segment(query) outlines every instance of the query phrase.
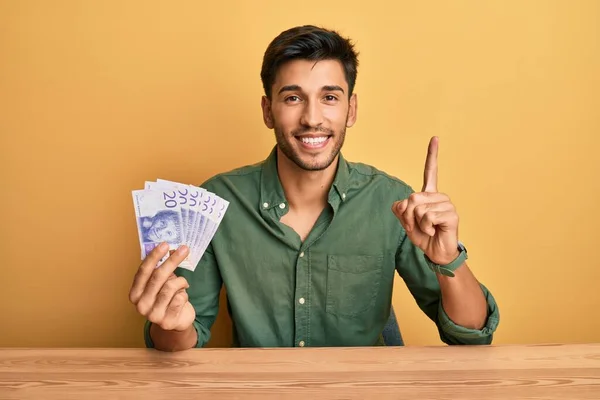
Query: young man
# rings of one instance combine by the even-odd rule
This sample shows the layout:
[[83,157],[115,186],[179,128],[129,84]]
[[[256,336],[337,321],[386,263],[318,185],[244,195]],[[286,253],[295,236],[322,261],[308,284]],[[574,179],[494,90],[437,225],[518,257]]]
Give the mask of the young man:
[[416,193],[403,182],[370,166],[346,161],[340,153],[347,129],[355,123],[357,115],[357,96],[353,92],[357,71],[357,56],[352,44],[335,32],[311,26],[303,26],[284,31],[266,49],[261,75],[265,91],[262,107],[265,126],[274,130],[277,144],[267,159],[260,163],[217,175],[201,185],[229,201],[229,209],[210,245],[194,272],[176,268],[188,250],[183,246],[159,268],[155,269],[158,260],[166,254],[167,247],[159,247],[141,264],[131,288],[130,299],[147,319],[145,330],[146,345],[169,352],[204,346],[210,338],[210,330],[218,311],[219,294],[223,283],[227,290],[229,309],[234,328],[234,346],[250,347],[317,346],[368,346],[382,344],[382,332],[390,314],[394,273],[401,276],[420,307],[437,326],[442,340],[449,344],[490,344],[499,319],[498,308],[491,294],[476,280],[466,263],[466,250],[458,240],[458,215],[448,196],[437,192],[437,137],[431,140],[427,155],[422,192]]

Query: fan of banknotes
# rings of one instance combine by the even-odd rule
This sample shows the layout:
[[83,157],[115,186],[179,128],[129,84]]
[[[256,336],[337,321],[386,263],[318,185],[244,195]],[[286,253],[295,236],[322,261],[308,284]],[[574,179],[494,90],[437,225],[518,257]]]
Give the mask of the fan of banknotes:
[[132,191],[141,251],[142,260],[156,247],[164,242],[169,243],[169,252],[158,264],[162,264],[172,252],[182,245],[187,245],[190,251],[186,258],[178,267],[194,271],[218,228],[227,210],[229,202],[210,192],[200,187],[159,179],[155,182],[146,181],[144,190],[136,190]]

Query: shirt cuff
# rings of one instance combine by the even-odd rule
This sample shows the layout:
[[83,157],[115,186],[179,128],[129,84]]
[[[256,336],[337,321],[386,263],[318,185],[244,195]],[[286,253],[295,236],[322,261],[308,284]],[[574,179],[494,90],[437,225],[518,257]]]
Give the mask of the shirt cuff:
[[456,324],[450,319],[443,308],[441,299],[439,303],[438,314],[440,336],[443,341],[448,344],[460,344],[464,345],[491,344],[493,339],[493,335],[497,328],[499,321],[499,311],[495,299],[486,287],[482,284],[480,284],[487,302],[488,316],[485,326],[481,330],[466,328]]

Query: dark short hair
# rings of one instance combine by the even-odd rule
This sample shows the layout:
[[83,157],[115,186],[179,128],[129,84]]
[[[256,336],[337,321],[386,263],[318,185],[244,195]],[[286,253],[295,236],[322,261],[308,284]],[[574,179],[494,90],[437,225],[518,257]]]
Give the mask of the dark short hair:
[[358,54],[350,40],[341,36],[335,31],[322,28],[311,25],[305,25],[289,29],[279,34],[269,45],[264,54],[261,72],[261,78],[266,96],[270,99],[272,87],[279,67],[286,62],[297,59],[316,61],[325,60],[338,60],[342,64],[349,90],[349,97],[353,92],[356,80],[358,64]]

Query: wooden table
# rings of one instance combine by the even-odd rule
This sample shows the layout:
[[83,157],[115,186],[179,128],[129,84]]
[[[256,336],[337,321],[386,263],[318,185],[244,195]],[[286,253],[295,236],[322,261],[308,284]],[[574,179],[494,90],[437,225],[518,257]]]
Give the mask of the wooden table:
[[165,353],[149,349],[0,349],[0,399],[180,399],[367,399],[521,399],[600,399],[600,344],[574,344],[569,345],[490,346],[337,348],[245,349],[197,349],[176,353]]

